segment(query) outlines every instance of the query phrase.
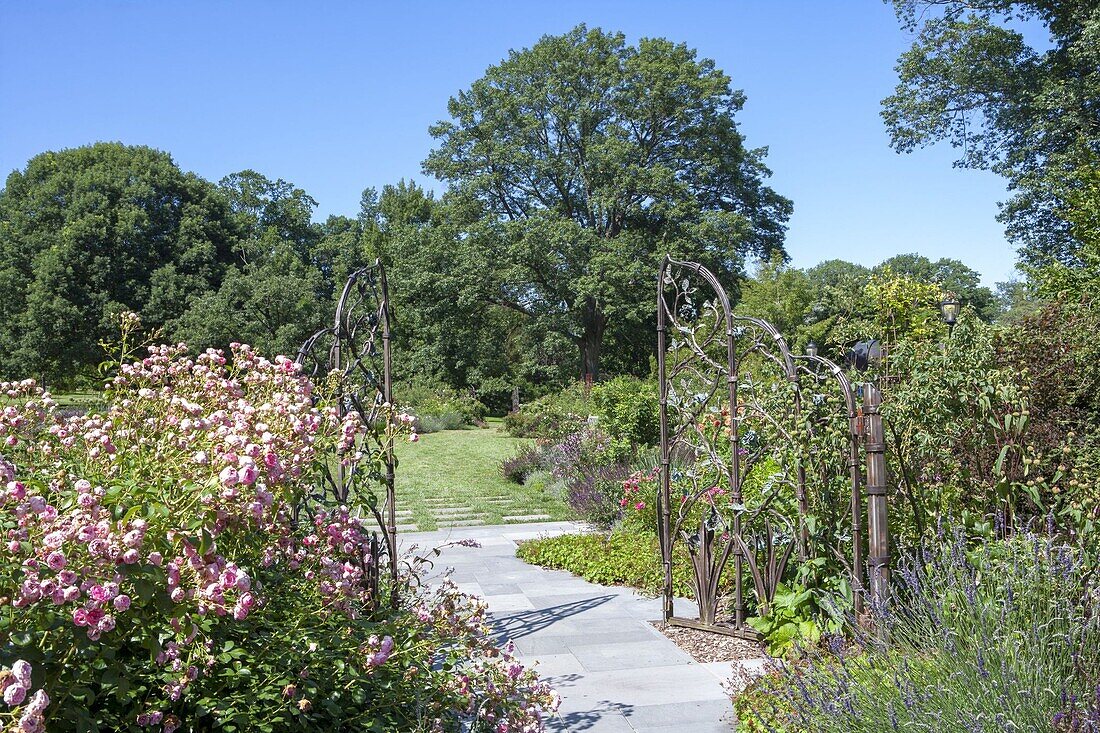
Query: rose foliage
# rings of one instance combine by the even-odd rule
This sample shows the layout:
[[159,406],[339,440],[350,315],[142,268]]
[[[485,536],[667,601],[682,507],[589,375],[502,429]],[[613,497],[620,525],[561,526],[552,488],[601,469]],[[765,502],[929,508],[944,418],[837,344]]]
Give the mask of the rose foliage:
[[341,418],[290,359],[263,359],[246,345],[190,357],[183,345],[151,347],[145,359],[123,362],[106,389],[104,413],[62,418],[49,395],[29,381],[0,385],[0,731],[191,730],[536,731],[557,698],[535,675],[490,641],[484,605],[445,582],[428,591],[417,583],[418,561],[406,558],[396,606],[371,597],[372,527],[351,508],[311,501],[324,462],[338,458],[348,465],[377,459],[361,447],[365,427],[353,416]]

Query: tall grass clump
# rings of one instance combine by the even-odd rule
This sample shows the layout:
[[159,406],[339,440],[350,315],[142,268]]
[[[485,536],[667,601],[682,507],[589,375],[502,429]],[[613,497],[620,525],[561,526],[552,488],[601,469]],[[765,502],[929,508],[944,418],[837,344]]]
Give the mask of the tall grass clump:
[[1100,730],[1100,622],[1097,617],[1098,585],[1089,560],[1083,553],[1047,537],[1026,533],[969,549],[961,536],[942,538],[937,545],[918,554],[896,572],[895,596],[888,608],[877,610],[877,633],[860,635],[855,646],[836,641],[828,654],[786,668],[776,695],[764,700],[759,717],[781,722],[787,732],[846,733],[893,731],[967,732],[1038,731],[1093,733]]

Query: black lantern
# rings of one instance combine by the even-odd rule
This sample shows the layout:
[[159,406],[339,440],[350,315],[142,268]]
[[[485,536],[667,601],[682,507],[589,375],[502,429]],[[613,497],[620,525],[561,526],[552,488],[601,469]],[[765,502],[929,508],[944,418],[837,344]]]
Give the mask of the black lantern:
[[818,352],[819,350],[817,344],[812,341],[807,344],[805,351],[806,355],[812,358],[818,357]]
[[957,297],[952,294],[946,294],[940,304],[941,315],[945,323],[951,328],[956,324],[961,308],[961,304]]
[[872,339],[867,341],[859,342],[848,352],[847,359],[849,366],[860,371],[864,371],[881,360],[882,354],[881,344],[878,340]]

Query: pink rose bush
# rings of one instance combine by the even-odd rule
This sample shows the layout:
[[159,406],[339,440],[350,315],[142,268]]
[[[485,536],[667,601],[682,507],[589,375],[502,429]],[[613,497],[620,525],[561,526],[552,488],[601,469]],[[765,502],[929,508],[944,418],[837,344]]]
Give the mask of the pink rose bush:
[[[160,731],[210,727],[232,719],[238,729],[313,730],[373,719],[400,730],[411,720],[431,720],[438,730],[541,730],[541,717],[555,704],[551,691],[490,642],[482,608],[448,584],[430,593],[418,590],[412,570],[402,581],[392,608],[390,588],[380,589],[373,518],[354,506],[327,506],[313,499],[325,464],[337,461],[351,468],[376,461],[357,415],[342,416],[288,358],[265,359],[244,344],[191,356],[183,345],[151,347],[146,358],[124,362],[106,386],[106,409],[99,414],[63,418],[50,396],[31,381],[0,383],[0,661],[0,730],[146,729]],[[395,410],[387,420],[394,436],[409,429]]]
[[40,733],[46,730],[44,714],[50,703],[49,695],[41,688],[30,695],[32,684],[32,666],[26,661],[21,659],[14,662],[10,668],[0,668],[0,693],[3,699],[3,704],[9,708],[18,708],[18,715],[11,729],[22,733]]

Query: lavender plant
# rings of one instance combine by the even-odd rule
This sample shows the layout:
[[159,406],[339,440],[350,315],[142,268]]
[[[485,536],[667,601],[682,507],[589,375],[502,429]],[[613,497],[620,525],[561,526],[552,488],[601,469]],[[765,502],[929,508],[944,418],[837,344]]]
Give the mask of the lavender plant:
[[1082,552],[1058,543],[1050,537],[1024,533],[1004,541],[968,548],[961,534],[943,539],[899,570],[896,597],[889,608],[876,609],[877,633],[863,635],[852,647],[837,639],[828,654],[804,664],[787,666],[777,695],[762,702],[760,717],[782,722],[784,730],[820,733],[900,731],[970,732],[1035,731],[1094,733],[1100,730],[1100,625],[1096,612],[1100,588]]

